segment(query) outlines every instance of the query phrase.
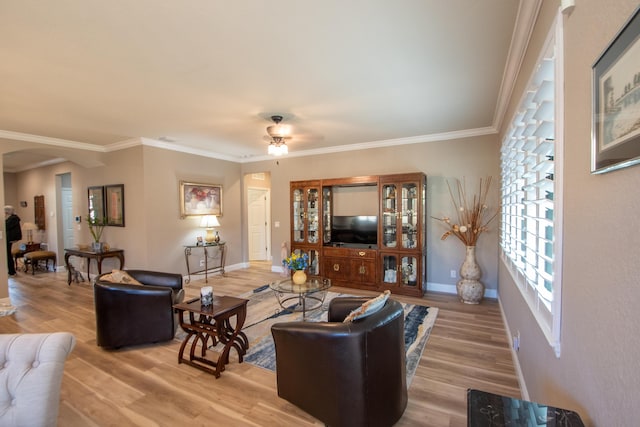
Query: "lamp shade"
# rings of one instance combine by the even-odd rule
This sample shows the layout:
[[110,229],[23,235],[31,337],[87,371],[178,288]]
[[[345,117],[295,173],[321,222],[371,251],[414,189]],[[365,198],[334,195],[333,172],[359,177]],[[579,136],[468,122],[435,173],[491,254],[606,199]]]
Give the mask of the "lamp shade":
[[25,222],[24,224],[23,222],[22,229],[25,231],[30,231],[37,230],[38,228],[36,224],[34,223],[29,222]]
[[27,238],[28,243],[33,243],[33,231],[37,230],[38,228],[36,224],[30,222],[26,222],[22,224],[22,229],[26,232]]
[[216,215],[207,215],[203,216],[200,223],[200,227],[207,228],[219,227],[220,225]]

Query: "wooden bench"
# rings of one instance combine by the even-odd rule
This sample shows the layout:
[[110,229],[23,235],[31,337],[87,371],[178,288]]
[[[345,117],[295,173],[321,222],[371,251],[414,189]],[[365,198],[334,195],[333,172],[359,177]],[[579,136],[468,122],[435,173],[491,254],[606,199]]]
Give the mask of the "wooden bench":
[[56,264],[57,258],[55,252],[51,251],[35,251],[24,254],[25,271],[28,272],[28,268],[31,264],[32,274],[35,274],[35,271],[40,261],[45,261],[45,268],[48,270],[49,261],[53,261],[52,262],[53,271],[56,271]]

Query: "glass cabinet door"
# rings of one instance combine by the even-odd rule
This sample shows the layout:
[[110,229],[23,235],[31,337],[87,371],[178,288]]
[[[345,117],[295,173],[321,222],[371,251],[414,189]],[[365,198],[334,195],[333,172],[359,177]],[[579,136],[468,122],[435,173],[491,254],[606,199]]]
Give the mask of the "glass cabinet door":
[[331,187],[324,187],[322,191],[322,199],[323,209],[322,213],[323,223],[323,243],[327,244],[331,242],[331,224],[332,212]]
[[307,215],[306,215],[308,234],[308,243],[319,243],[319,196],[318,198],[319,190],[316,188],[307,189]]
[[293,242],[304,242],[305,238],[305,227],[304,196],[304,188],[295,188],[292,192],[292,201],[293,205],[292,218]]
[[405,286],[417,286],[417,268],[418,264],[417,262],[417,258],[413,256],[404,256],[401,260],[401,267],[402,273],[401,280],[401,284]]
[[382,206],[382,246],[388,248],[395,248],[397,245],[397,209],[396,188],[396,184],[387,184],[382,186],[382,196],[381,200]]
[[418,213],[418,189],[416,183],[406,183],[402,185],[401,211],[400,215],[402,222],[402,248],[411,249],[417,247]]
[[390,284],[397,284],[397,264],[398,266],[397,256],[392,254],[387,254],[382,256],[383,272],[383,283]]

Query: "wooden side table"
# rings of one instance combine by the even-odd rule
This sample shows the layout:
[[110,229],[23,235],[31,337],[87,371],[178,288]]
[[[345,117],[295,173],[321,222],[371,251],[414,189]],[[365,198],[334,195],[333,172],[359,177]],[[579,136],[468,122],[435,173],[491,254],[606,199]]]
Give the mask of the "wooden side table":
[[120,262],[119,270],[124,267],[124,250],[112,248],[108,250],[100,252],[96,252],[89,249],[83,249],[76,248],[72,249],[65,249],[65,263],[68,274],[68,285],[71,284],[73,274],[72,271],[73,269],[69,262],[69,258],[72,256],[82,257],[87,259],[87,278],[89,278],[90,268],[90,262],[92,258],[96,260],[98,275],[102,274],[102,262],[105,258],[109,258],[113,257],[118,259]]
[[[224,296],[214,296],[212,305],[203,306],[198,298],[174,305],[174,309],[178,311],[180,326],[187,334],[180,348],[178,359],[178,363],[184,363],[212,374],[218,378],[229,362],[229,354],[232,347],[237,351],[240,364],[249,347],[248,338],[242,331],[246,316],[247,299]],[[222,344],[217,360],[206,359],[210,340],[213,347]],[[190,350],[188,359],[184,357],[184,351],[190,340],[191,342]],[[196,355],[197,344],[201,343],[200,356]],[[188,312],[188,321],[183,315]],[[231,321],[235,316],[235,322]]]

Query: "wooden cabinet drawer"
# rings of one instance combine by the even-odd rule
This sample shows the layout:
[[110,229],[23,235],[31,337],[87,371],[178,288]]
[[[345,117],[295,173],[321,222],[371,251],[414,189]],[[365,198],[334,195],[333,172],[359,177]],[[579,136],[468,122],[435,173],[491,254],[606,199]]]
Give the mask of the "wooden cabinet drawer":
[[363,259],[361,258],[368,259],[375,259],[376,257],[377,252],[376,250],[364,249],[349,249],[349,257],[354,258]]
[[331,279],[344,280],[348,280],[350,276],[351,272],[351,265],[348,258],[325,257],[325,255],[323,265],[323,272],[324,276]]
[[350,269],[351,273],[350,278],[353,282],[363,285],[375,286],[376,280],[376,269],[377,264],[375,259],[352,259],[350,261]]

